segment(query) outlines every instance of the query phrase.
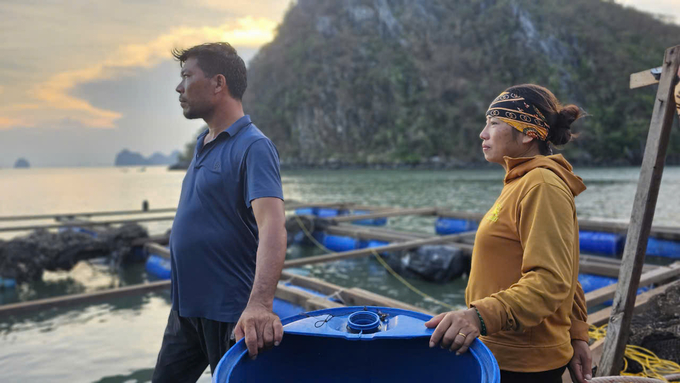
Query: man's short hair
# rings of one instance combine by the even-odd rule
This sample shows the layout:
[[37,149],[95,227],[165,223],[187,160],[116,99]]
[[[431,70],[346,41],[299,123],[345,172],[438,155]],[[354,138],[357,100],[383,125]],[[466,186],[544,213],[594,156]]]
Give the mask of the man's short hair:
[[186,49],[173,49],[172,54],[180,63],[181,67],[190,58],[195,57],[197,60],[197,64],[207,77],[212,77],[221,73],[225,78],[228,89],[231,96],[236,99],[241,100],[247,87],[246,67],[244,62],[233,47],[229,43],[223,42],[216,43],[207,43],[199,45]]

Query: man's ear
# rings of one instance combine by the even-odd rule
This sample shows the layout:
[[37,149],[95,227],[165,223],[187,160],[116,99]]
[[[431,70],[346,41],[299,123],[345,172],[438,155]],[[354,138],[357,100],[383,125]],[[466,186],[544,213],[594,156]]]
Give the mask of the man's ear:
[[219,74],[215,76],[214,76],[212,80],[214,88],[214,93],[216,94],[224,91],[228,91],[226,83],[226,79],[223,74]]

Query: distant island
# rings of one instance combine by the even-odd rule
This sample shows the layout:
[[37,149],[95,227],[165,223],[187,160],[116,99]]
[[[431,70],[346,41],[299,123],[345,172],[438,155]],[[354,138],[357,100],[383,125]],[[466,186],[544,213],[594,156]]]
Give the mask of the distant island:
[[15,162],[14,167],[15,168],[30,168],[30,163],[24,158],[20,158]]
[[159,152],[153,153],[149,158],[145,157],[139,153],[124,149],[116,155],[114,163],[115,166],[142,166],[165,165],[176,164],[181,153],[176,150],[167,156]]

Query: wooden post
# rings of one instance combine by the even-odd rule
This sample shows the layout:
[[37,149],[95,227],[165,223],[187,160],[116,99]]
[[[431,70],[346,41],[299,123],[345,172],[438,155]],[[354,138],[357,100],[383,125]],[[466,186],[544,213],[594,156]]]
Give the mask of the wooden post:
[[608,327],[602,359],[597,374],[601,376],[619,375],[622,367],[623,357],[628,338],[633,311],[649,235],[656,205],[672,123],[675,113],[674,88],[678,69],[680,65],[680,45],[666,50],[661,75],[639,178],[637,190],[632,211],[618,283]]

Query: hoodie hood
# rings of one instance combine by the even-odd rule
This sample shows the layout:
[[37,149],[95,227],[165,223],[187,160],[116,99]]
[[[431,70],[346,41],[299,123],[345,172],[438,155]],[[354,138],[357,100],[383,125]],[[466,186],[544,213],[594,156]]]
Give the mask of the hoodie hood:
[[555,155],[516,158],[504,157],[507,171],[504,181],[504,185],[525,175],[530,171],[537,168],[544,168],[551,171],[564,181],[575,197],[585,190],[586,187],[581,178],[577,176],[573,173],[571,164],[560,154]]

